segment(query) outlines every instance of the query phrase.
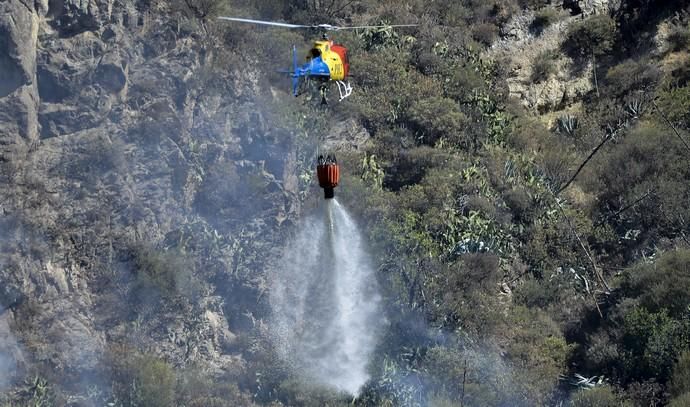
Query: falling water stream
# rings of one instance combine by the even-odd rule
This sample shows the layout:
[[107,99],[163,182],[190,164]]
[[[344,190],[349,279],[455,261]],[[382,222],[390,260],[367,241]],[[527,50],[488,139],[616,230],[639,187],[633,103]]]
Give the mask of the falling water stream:
[[364,243],[356,225],[345,209],[334,198],[323,201],[319,213],[304,220],[290,244],[286,248],[278,274],[274,277],[270,297],[274,320],[272,325],[280,354],[295,370],[308,379],[356,395],[360,388],[368,380],[367,365],[375,345],[378,333],[383,321],[379,306],[380,300],[374,274],[364,247]]

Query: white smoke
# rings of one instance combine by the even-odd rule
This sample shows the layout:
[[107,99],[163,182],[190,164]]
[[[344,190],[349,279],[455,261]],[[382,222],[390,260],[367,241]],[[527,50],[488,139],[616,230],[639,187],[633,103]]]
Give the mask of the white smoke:
[[11,331],[9,324],[9,312],[3,311],[0,305],[0,392],[6,391],[11,384],[17,372],[17,359],[21,357],[21,352],[17,341]]
[[321,215],[306,218],[292,242],[286,247],[279,273],[273,277],[270,297],[274,320],[272,325],[280,353],[292,366],[306,378],[356,395],[361,387],[369,378],[367,366],[383,322],[380,310],[380,301],[374,273],[364,247],[362,238],[354,222],[337,200],[330,199],[323,202]]

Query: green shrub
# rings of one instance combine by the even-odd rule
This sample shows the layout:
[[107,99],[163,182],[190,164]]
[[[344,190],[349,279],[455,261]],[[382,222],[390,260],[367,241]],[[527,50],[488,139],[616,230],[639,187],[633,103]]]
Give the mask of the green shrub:
[[522,8],[537,9],[541,9],[551,3],[551,1],[549,0],[518,0],[518,5]]
[[[461,393],[464,389],[464,400],[463,406],[513,406],[534,405],[534,403],[524,403],[520,393],[526,378],[521,373],[520,380],[514,381],[513,372],[506,364],[503,358],[489,350],[480,351],[472,349],[465,344],[460,346],[452,342],[445,346],[435,346],[430,348],[426,354],[425,363],[428,374],[425,378],[433,389],[437,389],[438,396],[431,396],[427,406],[432,407],[451,406],[456,407],[460,406]],[[438,401],[442,404],[433,404]]]
[[666,89],[678,88],[683,87],[690,85],[690,57],[687,56],[681,59],[680,59],[674,64],[668,68],[671,69],[670,75],[666,77],[665,83]]
[[[612,246],[612,250],[620,250],[645,244],[663,237],[677,238],[679,225],[683,225],[684,213],[690,193],[690,184],[681,180],[690,175],[690,168],[684,164],[688,160],[684,156],[687,151],[669,128],[645,121],[641,125],[628,131],[624,139],[591,161],[578,178],[579,182],[591,193],[597,196],[598,211],[608,218],[623,243]],[[626,211],[617,215],[616,212],[654,190]]]
[[212,19],[226,12],[228,4],[227,0],[175,0],[171,2],[171,9],[175,12],[187,18],[196,18],[202,20]]
[[128,165],[125,155],[126,147],[124,143],[114,135],[112,138],[102,137],[86,138],[79,143],[79,148],[75,154],[65,154],[62,158],[61,166],[65,176],[74,179],[79,180],[90,186],[97,183],[98,179],[109,172],[121,172],[127,169]]
[[517,304],[526,306],[531,309],[537,307],[544,308],[555,303],[560,299],[560,293],[564,290],[556,284],[552,284],[552,280],[544,278],[545,279],[528,278],[518,288],[513,291],[513,301]]
[[444,82],[444,88],[446,96],[450,97],[462,103],[470,100],[472,93],[477,90],[487,92],[487,85],[480,72],[467,63],[459,66],[454,65],[445,72],[443,74],[446,79]]
[[589,371],[602,372],[616,368],[620,368],[623,355],[621,350],[618,345],[617,338],[613,338],[607,333],[602,331],[598,331],[588,337],[586,352],[586,360]]
[[654,378],[663,383],[669,378],[674,363],[678,354],[690,345],[690,325],[670,318],[665,310],[655,313],[651,312],[641,307],[634,307],[624,315],[622,344],[625,350],[625,359],[626,373],[636,378]]
[[347,407],[350,403],[351,399],[342,393],[334,390],[306,380],[294,377],[290,377],[277,385],[278,398],[285,401],[289,405],[311,407],[325,406],[342,407]]
[[494,42],[498,35],[498,28],[496,25],[489,23],[480,23],[472,27],[472,38],[479,43],[483,45],[488,47]]
[[627,400],[632,404],[636,406],[658,406],[662,405],[666,402],[668,395],[665,386],[657,382],[655,378],[650,378],[649,380],[637,381],[629,384],[625,390],[624,394]]
[[132,287],[132,293],[136,301],[145,302],[162,298],[168,299],[180,295],[191,297],[197,296],[201,288],[200,283],[194,276],[194,266],[183,254],[175,250],[163,251],[147,247],[134,248],[135,280]]
[[[379,27],[375,28],[368,28],[363,30],[358,34],[363,44],[363,48],[366,50],[375,50],[388,47],[394,47],[398,45],[401,40],[397,31],[390,27]],[[385,22],[380,24],[385,24]]]
[[668,407],[685,407],[690,406],[690,392],[689,392],[673,398],[669,401]]
[[554,136],[551,136],[551,144],[544,145],[541,153],[537,160],[537,165],[544,177],[544,181],[548,182],[550,188],[555,189],[565,184],[572,174],[571,167],[577,162],[577,158],[567,144],[558,139]]
[[499,300],[495,294],[496,287],[500,276],[498,266],[499,258],[495,255],[487,253],[472,253],[459,256],[461,260],[449,265],[439,263],[428,265],[437,271],[432,275],[428,275],[423,283],[424,291],[427,298],[432,298],[439,304],[431,310],[432,314],[430,318],[449,329],[454,329],[460,327],[464,330],[485,334],[493,332],[499,327],[502,320],[500,312],[496,307]]
[[463,142],[462,132],[468,120],[455,101],[440,96],[413,101],[408,113],[409,119],[417,130],[423,143],[429,145],[433,145],[441,137],[445,136],[452,140],[456,140],[462,144]]
[[535,151],[540,151],[546,145],[553,144],[552,134],[541,121],[530,117],[520,116],[515,121],[509,142],[512,147],[521,152],[531,154]]
[[660,73],[658,67],[647,60],[637,60],[629,59],[609,69],[605,77],[605,92],[615,96],[619,96],[638,91],[645,91],[653,88],[660,77]]
[[625,403],[616,395],[611,387],[607,386],[602,386],[589,389],[580,390],[574,395],[570,404],[573,407],[620,407],[629,406],[629,404]]
[[599,14],[590,17],[583,21],[576,22],[570,26],[563,44],[563,48],[571,57],[576,58],[589,57],[593,54],[598,56],[606,54],[612,50],[617,38],[617,31],[615,21],[607,15]]
[[144,355],[129,347],[116,345],[111,347],[106,356],[110,370],[114,396],[126,406],[139,406],[166,407],[175,405],[175,391],[176,377],[172,366],[163,360],[151,355]]
[[673,368],[669,388],[671,395],[678,397],[685,395],[690,395],[690,351],[685,350],[680,356]]
[[153,407],[166,407],[174,404],[175,386],[175,375],[172,366],[160,359],[150,356],[141,356],[135,365],[134,380],[137,385],[136,404]]
[[206,173],[195,198],[195,206],[201,214],[212,222],[216,226],[242,222],[267,205],[267,201],[262,199],[269,182],[261,168],[249,166],[244,168],[237,166],[233,161],[224,161],[212,165]]
[[385,187],[395,191],[400,190],[402,187],[419,183],[430,169],[434,168],[442,158],[438,150],[425,146],[421,146],[402,151],[395,157],[394,157],[385,172],[387,176],[384,183]]
[[690,86],[685,86],[679,87],[673,86],[669,88],[661,91],[660,90],[658,103],[659,107],[667,117],[671,121],[676,125],[686,129],[690,128]]
[[530,29],[533,33],[537,35],[541,35],[545,29],[554,23],[558,21],[560,15],[559,11],[553,8],[549,7],[544,7],[535,12],[535,15],[534,19],[530,25]]
[[667,311],[671,317],[680,320],[686,317],[690,303],[690,275],[687,270],[690,263],[690,250],[677,250],[665,253],[652,264],[646,264],[636,267],[625,273],[624,278],[621,284],[621,289],[625,296],[636,299],[647,309],[653,312]]
[[567,361],[570,357],[573,347],[567,343],[558,326],[545,312],[539,309],[531,309],[521,306],[517,306],[510,309],[506,322],[506,330],[502,333],[507,337],[506,356],[525,378],[521,386],[526,394],[526,399],[535,401],[535,405],[545,405],[547,401],[547,394],[558,385],[559,377],[566,371]]
[[539,83],[549,79],[556,71],[556,66],[555,62],[558,55],[553,51],[547,50],[538,54],[533,63],[532,68],[532,72],[530,78],[532,82]]
[[590,219],[579,211],[564,207],[565,212],[569,219],[570,225],[553,205],[550,201],[548,206],[544,209],[549,212],[542,214],[538,222],[534,223],[527,236],[527,241],[520,250],[526,262],[533,268],[532,272],[536,277],[554,279],[555,288],[562,293],[565,288],[583,290],[582,283],[576,280],[574,273],[587,275],[588,273],[584,268],[589,267],[586,262],[586,258],[571,230],[571,226],[578,235],[583,236],[590,236],[592,225]]
[[502,195],[506,204],[511,211],[514,223],[528,223],[532,220],[537,208],[534,207],[534,200],[530,195],[526,188],[521,186],[517,186],[507,190]]
[[676,23],[678,24],[673,24],[670,28],[667,39],[668,46],[668,50],[672,52],[677,52],[687,48],[688,44],[690,44],[690,25],[682,23]]
[[240,391],[234,377],[213,377],[208,373],[204,373],[203,369],[199,368],[190,368],[188,367],[177,374],[178,378],[176,390],[177,405],[182,405],[190,407],[220,407],[249,406],[253,405],[250,397]]
[[352,108],[362,119],[366,127],[374,133],[396,124],[404,124],[407,109],[416,101],[436,97],[442,95],[441,83],[430,77],[424,75],[414,68],[409,68],[406,63],[406,58],[410,55],[391,48],[387,48],[376,52],[366,52],[359,55],[352,55],[351,64],[357,64],[361,77],[357,79],[361,88],[361,92],[356,92],[352,97],[355,102]]
[[[17,405],[36,407],[50,407],[59,404],[60,401],[56,395],[54,386],[49,383],[46,379],[38,375],[34,375],[26,378],[23,384],[17,394],[18,401],[22,403]],[[14,405],[9,403],[8,407],[12,407]]]

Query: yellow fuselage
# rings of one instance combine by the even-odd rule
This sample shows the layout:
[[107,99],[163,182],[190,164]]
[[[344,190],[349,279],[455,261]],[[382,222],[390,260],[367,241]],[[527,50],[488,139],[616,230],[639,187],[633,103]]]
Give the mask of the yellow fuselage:
[[344,79],[347,75],[346,56],[346,51],[344,47],[338,45],[334,45],[333,41],[325,40],[315,42],[311,52],[310,58],[314,58],[320,56],[323,62],[327,65],[330,72],[330,79],[340,81]]

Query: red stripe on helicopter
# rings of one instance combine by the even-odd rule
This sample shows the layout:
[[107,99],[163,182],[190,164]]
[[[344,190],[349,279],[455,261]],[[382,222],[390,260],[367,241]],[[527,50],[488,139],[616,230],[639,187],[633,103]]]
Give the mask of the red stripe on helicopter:
[[349,73],[349,63],[347,55],[347,49],[341,45],[337,44],[335,44],[331,46],[331,51],[337,53],[343,63],[344,74],[344,78],[348,78],[347,77]]

